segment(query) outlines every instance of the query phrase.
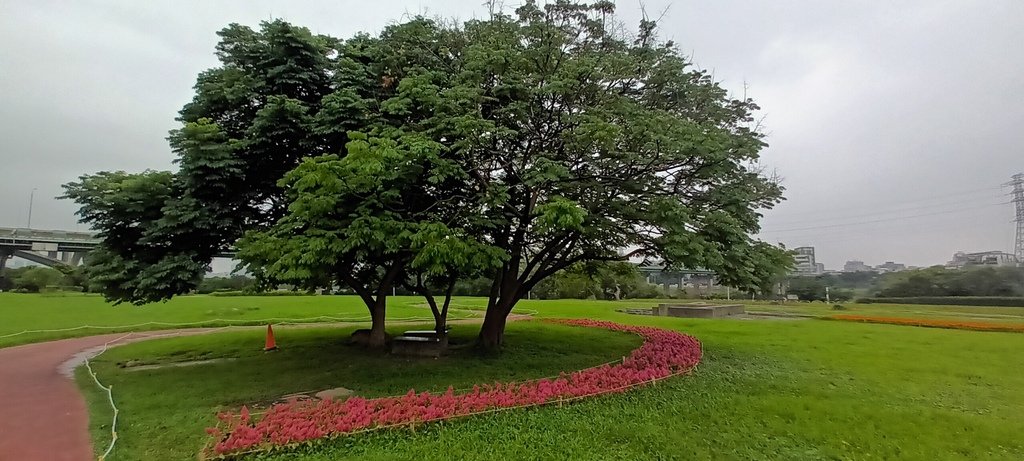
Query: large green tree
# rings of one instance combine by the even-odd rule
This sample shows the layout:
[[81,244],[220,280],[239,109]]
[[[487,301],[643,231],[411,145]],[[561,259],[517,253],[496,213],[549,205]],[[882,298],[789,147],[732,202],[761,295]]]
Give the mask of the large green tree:
[[459,112],[458,136],[464,165],[490,203],[487,221],[479,228],[490,244],[504,251],[509,257],[494,274],[480,342],[486,347],[500,347],[507,315],[537,283],[559,270],[585,261],[658,258],[673,267],[704,267],[715,271],[722,284],[753,290],[785,268],[790,258],[785,251],[750,238],[758,229],[759,209],[770,208],[781,199],[781,187],[755,166],[764,143],[750,115],[758,108],[750,99],[734,100],[705,72],[692,68],[673,44],[657,40],[654,22],[643,20],[634,36],[619,34],[611,2],[582,3],[559,1],[540,6],[528,1],[512,15],[497,14],[487,20],[469,21],[462,30],[466,37],[449,93],[471,96],[477,103]]
[[85,176],[65,186],[65,196],[79,202],[81,219],[95,228],[103,241],[90,259],[90,272],[110,301],[140,304],[163,300],[196,288],[214,256],[229,250],[245,230],[270,225],[284,213],[284,191],[276,183],[308,154],[338,151],[344,141],[344,132],[359,123],[353,114],[333,110],[334,78],[345,79],[345,75],[332,74],[338,41],[280,21],[264,22],[259,32],[234,23],[218,33],[222,39],[216,49],[221,65],[199,74],[193,99],[180,112],[181,128],[172,131],[169,140],[179,168],[177,172],[150,172],[135,174],[103,172]]
[[[285,282],[305,286],[348,285],[365,301],[374,320],[369,339],[370,345],[382,345],[386,337],[383,329],[387,297],[397,284],[423,296],[434,315],[436,328],[442,333],[455,282],[498,264],[502,255],[471,232],[485,208],[481,196],[475,190],[452,145],[457,140],[446,126],[456,122],[437,113],[444,104],[459,104],[459,97],[441,93],[449,86],[452,54],[444,49],[459,42],[458,35],[431,21],[418,19],[386,28],[378,37],[358,37],[358,52],[375,56],[373,67],[388,90],[375,92],[372,99],[338,98],[334,111],[361,112],[364,121],[360,132],[349,132],[345,152],[307,159],[281,181],[289,203],[287,213],[272,227],[252,231],[239,243],[240,257],[251,271],[267,283]],[[349,48],[342,47],[340,60],[347,63]],[[439,305],[436,297],[444,294]]]
[[[723,284],[753,291],[785,269],[790,257],[787,252],[749,237],[758,230],[759,209],[769,208],[781,200],[781,188],[755,166],[764,142],[752,123],[753,101],[732,99],[704,72],[692,69],[672,44],[657,41],[654,22],[643,21],[635,37],[616,33],[611,2],[582,3],[559,1],[540,7],[529,1],[514,12],[459,24],[441,24],[419,18],[386,30],[381,39],[392,52],[384,54],[405,63],[404,72],[391,74],[399,92],[382,102],[369,123],[370,139],[394,144],[390,151],[380,150],[374,159],[392,151],[398,154],[392,168],[406,169],[408,162],[424,162],[423,172],[444,164],[441,193],[430,189],[429,175],[408,175],[405,182],[375,182],[376,196],[402,197],[393,203],[358,212],[376,216],[386,212],[389,225],[439,221],[459,235],[476,237],[479,244],[502,253],[501,264],[492,271],[487,310],[479,339],[484,348],[500,347],[507,317],[516,304],[539,282],[561,270],[581,262],[658,258],[672,267],[702,267],[714,270]],[[337,219],[276,227],[278,246],[325,233],[351,233],[349,222]],[[400,240],[402,233],[381,230],[367,235],[391,255],[412,261],[411,244]],[[345,184],[361,181],[358,170],[337,168],[328,172],[318,168],[295,175]],[[337,206],[339,217],[350,216],[341,194],[315,193],[315,197]],[[413,144],[429,144],[430,157],[411,155]],[[453,213],[433,209],[436,204],[458,204]],[[287,262],[274,270],[283,274],[297,264]],[[347,158],[322,162],[355,162],[351,147]],[[349,242],[351,237],[332,235],[332,242]],[[339,255],[320,261],[324,264],[347,259]],[[395,280],[410,280],[403,276],[395,269]]]
[[489,18],[457,24],[417,18],[388,27],[377,36],[359,35],[343,41],[315,35],[280,21],[265,23],[259,32],[235,24],[222,31],[218,52],[222,65],[200,75],[195,100],[181,111],[183,126],[169,138],[181,164],[178,174],[152,173],[151,191],[137,184],[146,177],[104,172],[69,185],[67,195],[82,203],[82,218],[97,227],[104,238],[96,274],[111,299],[140,303],[163,299],[194,287],[210,258],[246,235],[239,245],[243,261],[265,283],[284,281],[310,286],[341,283],[352,287],[368,305],[380,340],[388,288],[401,284],[425,296],[437,315],[443,312],[431,298],[451,291],[456,280],[486,274],[491,280],[487,310],[479,338],[484,348],[500,347],[508,313],[538,282],[577,263],[656,258],[672,267],[704,267],[715,271],[722,284],[754,290],[787,266],[789,254],[749,237],[758,230],[758,212],[779,202],[782,189],[756,167],[759,152],[765,145],[752,120],[753,101],[733,99],[704,72],[691,67],[674,45],[657,40],[654,22],[643,20],[634,36],[621,33],[610,1],[582,3],[558,0],[541,7],[530,0],[510,14],[495,11]]

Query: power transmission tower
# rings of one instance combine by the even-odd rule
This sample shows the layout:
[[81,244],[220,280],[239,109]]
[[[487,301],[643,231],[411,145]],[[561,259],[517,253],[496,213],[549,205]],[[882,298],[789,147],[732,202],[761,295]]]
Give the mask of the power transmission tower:
[[1013,187],[1012,192],[1013,198],[1012,200],[1015,204],[1016,217],[1015,218],[1016,225],[1015,248],[1014,253],[1019,263],[1024,263],[1024,174],[1019,173],[1012,176],[1012,181],[1005,184]]

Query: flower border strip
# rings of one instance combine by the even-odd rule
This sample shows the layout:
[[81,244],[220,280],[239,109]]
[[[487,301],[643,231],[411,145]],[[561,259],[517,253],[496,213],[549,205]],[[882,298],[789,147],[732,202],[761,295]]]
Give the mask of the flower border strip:
[[1004,324],[991,322],[973,321],[968,322],[955,320],[890,317],[881,317],[857,315],[849,315],[841,314],[822,318],[829,320],[850,321],[854,322],[923,327],[932,328],[955,329],[977,331],[1008,332],[1024,333],[1024,325],[1016,324]]
[[554,403],[560,404],[594,396],[617,393],[692,371],[698,364],[702,356],[701,344],[697,339],[679,332],[650,327],[623,325],[614,322],[575,319],[545,321],[573,326],[593,327],[638,334],[646,341],[620,362],[561,374],[557,377],[520,382],[477,385],[470,392],[456,393],[451,387],[443,394],[409,391],[406,395],[371,399],[355,397],[344,400],[298,401],[275,405],[266,411],[259,420],[255,420],[245,406],[238,414],[221,413],[219,427],[206,429],[212,438],[202,452],[204,459],[229,459],[239,455],[298,445],[307,442],[397,427],[414,428],[418,424]]

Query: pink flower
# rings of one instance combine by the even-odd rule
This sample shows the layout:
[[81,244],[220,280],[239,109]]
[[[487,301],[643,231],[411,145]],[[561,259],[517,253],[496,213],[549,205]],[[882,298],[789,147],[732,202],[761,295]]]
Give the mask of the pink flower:
[[288,444],[364,430],[448,419],[486,411],[544,404],[582,397],[623,392],[628,389],[691,370],[699,363],[702,355],[701,343],[693,337],[677,332],[649,327],[623,325],[611,322],[580,319],[550,321],[569,325],[600,328],[634,333],[643,337],[646,341],[620,363],[560,374],[558,378],[511,383],[478,384],[466,393],[456,393],[450,386],[444,394],[418,393],[411,389],[405,395],[372,399],[353,397],[343,401],[295,401],[273,406],[257,421],[253,421],[247,407],[243,407],[238,415],[223,413],[218,415],[222,427],[207,429],[208,433],[218,441],[213,446],[214,455],[225,454],[262,447]]

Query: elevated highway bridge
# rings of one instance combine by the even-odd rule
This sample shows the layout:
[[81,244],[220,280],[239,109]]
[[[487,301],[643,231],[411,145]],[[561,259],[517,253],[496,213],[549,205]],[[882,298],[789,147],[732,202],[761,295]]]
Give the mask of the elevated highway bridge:
[[63,265],[68,266],[75,266],[81,263],[85,254],[99,244],[100,240],[92,232],[84,232],[0,227],[0,269],[5,267],[7,260],[13,257],[17,257],[48,266],[55,267]]
[[[101,242],[95,233],[90,232],[0,227],[0,269],[4,268],[8,259],[17,257],[50,267],[69,266],[77,266],[81,263],[86,253],[96,247]],[[700,282],[714,284],[714,272],[704,269],[685,269],[665,272],[665,267],[659,264],[639,265],[639,270],[649,283],[669,285],[674,284],[680,286],[688,282]],[[217,257],[230,258],[236,253],[232,247],[216,255]]]
[[[95,233],[90,232],[0,227],[0,269],[3,269],[10,258],[17,257],[50,267],[75,266],[81,264],[85,254],[101,243]],[[231,258],[235,255],[234,248],[230,248],[217,254],[216,257]]]

